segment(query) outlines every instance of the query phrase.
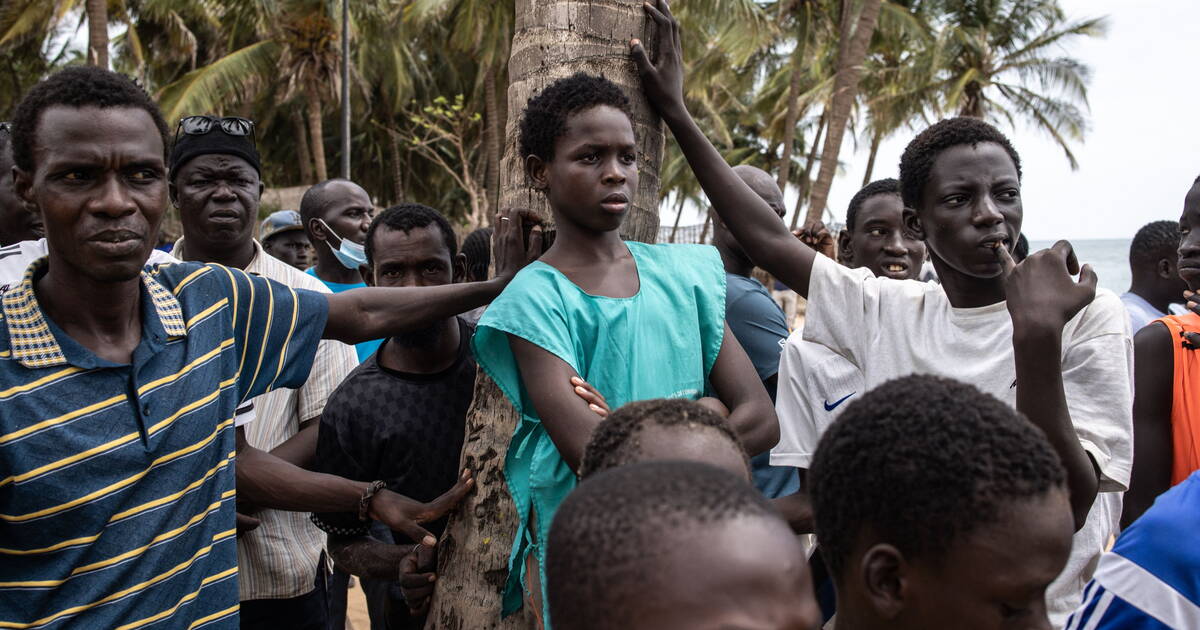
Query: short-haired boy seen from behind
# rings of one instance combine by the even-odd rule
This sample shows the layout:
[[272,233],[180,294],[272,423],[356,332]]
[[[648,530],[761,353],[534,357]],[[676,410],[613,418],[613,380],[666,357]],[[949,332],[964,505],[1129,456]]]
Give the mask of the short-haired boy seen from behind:
[[1041,432],[1008,405],[966,384],[933,376],[910,376],[885,383],[853,401],[823,436],[808,475],[820,548],[837,588],[837,630],[968,628],[972,630],[1048,628],[1046,589],[1064,567],[1071,549],[1073,521],[1063,467]]
[[867,271],[846,269],[803,244],[778,222],[776,214],[739,180],[688,114],[682,94],[683,72],[677,24],[662,0],[657,8],[645,6],[659,25],[659,59],[652,65],[639,41],[632,44],[647,96],[669,126],[710,201],[758,265],[810,300],[803,338],[822,343],[863,368],[866,388],[911,373],[942,374],[969,382],[1015,407],[1044,432],[1065,466],[1077,533],[1068,567],[1049,591],[1051,621],[1061,625],[1077,604],[1097,558],[1115,530],[1131,466],[1131,346],[1125,314],[1116,294],[1096,288],[1096,276],[1088,265],[1079,266],[1069,243],[1061,242],[1016,264],[1009,250],[1019,234],[1022,220],[1019,156],[1002,133],[981,120],[966,118],[947,119],[922,132],[906,148],[899,167],[906,228],[925,241],[941,285],[873,278]]
[[[1135,456],[1132,478],[1121,520],[1123,526],[1128,526],[1153,504],[1156,497],[1200,468],[1200,359],[1195,337],[1200,331],[1200,315],[1189,313],[1164,317],[1142,328],[1135,336],[1135,381],[1136,393],[1133,407]],[[1176,229],[1180,235],[1177,269],[1187,287],[1185,294],[1190,308],[1199,301],[1193,292],[1200,289],[1200,177],[1185,195],[1184,207]]]
[[[775,400],[781,348],[790,330],[784,312],[760,282],[752,276],[754,264],[736,239],[719,218],[713,216],[713,243],[720,255],[725,270],[726,298],[725,318],[730,330],[746,352],[771,398]],[[800,490],[800,479],[795,470],[789,467],[771,466],[769,453],[765,452],[753,457],[752,464],[754,485],[770,499],[792,494]],[[749,165],[738,165],[732,170],[773,209],[782,221],[786,211],[783,195],[774,179],[765,171]]]
[[812,594],[804,552],[787,525],[753,487],[726,471],[698,462],[643,462],[608,470],[587,479],[563,503],[549,534],[547,569],[549,607],[558,630],[716,630],[726,628],[769,628],[773,630],[814,630],[820,619]]
[[706,463],[728,471],[750,482],[748,458],[739,440],[727,423],[717,412],[697,402],[683,399],[654,399],[628,403],[605,417],[594,430],[585,448],[578,476],[583,479],[612,468],[645,461],[694,461]]
[[599,77],[580,74],[554,82],[529,101],[520,125],[520,146],[530,181],[549,201],[556,227],[556,241],[484,313],[473,341],[476,359],[522,415],[507,453],[505,474],[519,517],[503,605],[506,614],[527,603],[542,611],[540,579],[546,536],[556,509],[573,487],[584,447],[600,417],[574,390],[573,378],[582,378],[599,390],[613,407],[649,398],[701,398],[710,382],[720,400],[710,404],[729,408],[729,422],[753,454],[767,450],[779,438],[773,407],[750,362],[724,323],[724,270],[714,248],[695,245],[652,245],[623,241],[618,231],[638,188],[637,144],[629,114],[629,100],[614,83]]
[[1153,321],[1169,314],[1171,305],[1183,301],[1183,292],[1189,288],[1180,276],[1178,265],[1178,251],[1180,240],[1179,222],[1175,221],[1156,221],[1147,224],[1138,230],[1130,244],[1129,261],[1131,276],[1131,285],[1128,291],[1120,296],[1131,319],[1131,331],[1136,332]]

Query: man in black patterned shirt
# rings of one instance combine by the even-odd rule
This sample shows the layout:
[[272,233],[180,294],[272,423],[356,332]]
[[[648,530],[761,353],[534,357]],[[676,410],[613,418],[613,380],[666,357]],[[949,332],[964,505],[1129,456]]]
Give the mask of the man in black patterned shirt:
[[[362,481],[383,480],[388,488],[420,501],[433,499],[456,483],[466,415],[473,394],[476,365],[469,346],[474,327],[456,316],[423,329],[387,339],[375,354],[359,365],[331,396],[322,415],[317,448],[316,470]],[[432,586],[432,549],[416,545],[403,535],[349,513],[320,513],[312,519],[329,534],[329,550],[340,568],[364,579],[373,628],[396,630],[421,627]],[[376,286],[436,286],[464,280],[465,260],[457,251],[456,238],[447,220],[436,210],[417,204],[404,204],[387,209],[374,220],[366,238],[367,267],[362,268],[366,284]],[[440,536],[445,520],[426,525],[430,532]],[[399,581],[402,561],[409,555],[404,586]]]

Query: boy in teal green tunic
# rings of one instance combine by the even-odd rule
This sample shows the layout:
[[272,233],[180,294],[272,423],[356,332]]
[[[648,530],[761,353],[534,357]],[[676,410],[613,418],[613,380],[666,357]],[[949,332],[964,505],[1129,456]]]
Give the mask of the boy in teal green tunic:
[[[603,78],[579,74],[551,84],[528,103],[520,129],[520,146],[529,178],[549,199],[557,230],[553,246],[537,261],[522,271],[484,314],[473,342],[477,361],[518,409],[522,418],[508,450],[504,473],[520,517],[504,600],[505,615],[522,606],[522,588],[537,612],[543,612],[544,544],[556,508],[574,487],[582,451],[600,417],[575,379],[582,378],[604,395],[613,409],[631,401],[655,398],[695,398],[724,414],[752,455],[768,450],[779,438],[774,409],[748,358],[724,324],[724,268],[715,248],[693,245],[652,245],[623,241],[618,232],[638,185],[637,146],[629,113],[629,100],[615,84]],[[704,399],[706,378],[717,397]]]

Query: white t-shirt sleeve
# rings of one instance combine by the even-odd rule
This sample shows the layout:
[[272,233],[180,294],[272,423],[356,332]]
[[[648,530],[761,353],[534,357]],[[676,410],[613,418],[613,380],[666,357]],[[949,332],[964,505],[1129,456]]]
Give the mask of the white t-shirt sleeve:
[[1071,418],[1082,447],[1093,457],[1100,471],[1100,492],[1121,492],[1127,490],[1131,472],[1133,451],[1132,400],[1133,349],[1124,308],[1118,298],[1110,291],[1100,290],[1092,304],[1080,315],[1064,341],[1064,354],[1062,362],[1064,391]]
[[861,370],[851,362],[820,344],[804,341],[801,332],[797,331],[788,339],[781,357],[776,404],[780,428],[780,442],[771,450],[770,461],[772,465],[783,465],[807,469],[821,437],[854,395],[861,395],[864,388],[864,380]]
[[803,339],[820,344],[860,365],[864,346],[870,333],[877,330],[874,324],[880,309],[880,282],[865,268],[849,269],[822,255],[818,255],[815,259],[811,275]]

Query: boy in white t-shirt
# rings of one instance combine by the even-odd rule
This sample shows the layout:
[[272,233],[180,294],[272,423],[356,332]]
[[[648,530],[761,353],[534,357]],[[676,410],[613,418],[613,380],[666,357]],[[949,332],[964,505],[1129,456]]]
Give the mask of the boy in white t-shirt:
[[964,380],[1014,406],[1044,432],[1065,467],[1076,533],[1067,567],[1047,592],[1050,619],[1060,626],[1078,602],[1104,545],[1117,526],[1121,495],[1128,485],[1132,457],[1131,382],[1131,345],[1125,313],[1115,293],[1096,289],[1097,278],[1088,264],[1080,268],[1070,244],[1063,241],[1016,264],[1009,252],[1021,231],[1020,156],[1000,131],[978,119],[960,118],[941,121],[918,135],[906,148],[900,166],[906,229],[926,243],[941,285],[877,278],[865,269],[846,269],[800,242],[778,220],[777,215],[737,177],[691,118],[682,95],[683,68],[677,25],[663,5],[647,9],[661,30],[658,57],[652,64],[640,42],[631,43],[647,98],[669,127],[713,207],[756,263],[810,301],[803,338],[822,343],[862,368],[866,388],[912,373],[942,375]]

